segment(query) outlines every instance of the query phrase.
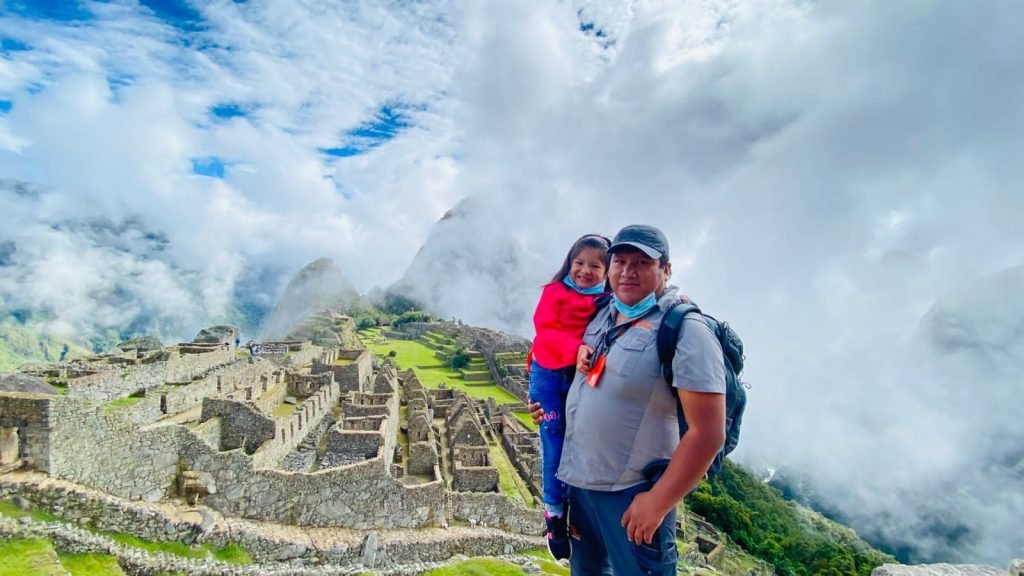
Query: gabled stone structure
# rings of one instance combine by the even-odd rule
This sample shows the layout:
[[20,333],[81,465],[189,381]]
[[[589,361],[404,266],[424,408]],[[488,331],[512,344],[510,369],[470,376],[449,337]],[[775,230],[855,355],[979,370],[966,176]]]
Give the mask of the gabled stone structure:
[[459,394],[452,403],[446,422],[447,436],[453,480],[453,489],[457,491],[492,492],[497,491],[498,481],[498,472],[491,461],[490,450],[485,432],[480,422],[481,417],[473,401],[464,394]]

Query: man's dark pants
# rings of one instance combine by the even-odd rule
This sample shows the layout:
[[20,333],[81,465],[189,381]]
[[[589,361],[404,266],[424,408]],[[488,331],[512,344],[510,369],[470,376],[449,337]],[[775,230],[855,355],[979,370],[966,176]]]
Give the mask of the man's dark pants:
[[668,514],[648,545],[632,543],[627,540],[625,529],[621,526],[621,518],[636,494],[648,490],[650,486],[645,483],[621,491],[605,492],[585,489],[569,486],[569,518],[572,553],[570,561],[572,576],[592,576],[675,575],[678,555],[675,540],[676,513],[674,509]]

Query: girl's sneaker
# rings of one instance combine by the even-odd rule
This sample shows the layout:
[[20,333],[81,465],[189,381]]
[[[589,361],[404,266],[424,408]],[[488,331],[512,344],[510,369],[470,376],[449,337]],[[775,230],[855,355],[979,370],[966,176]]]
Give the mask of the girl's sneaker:
[[565,515],[552,516],[546,512],[545,517],[547,532],[547,545],[550,553],[556,560],[569,559],[571,554],[571,548],[568,536],[568,527]]

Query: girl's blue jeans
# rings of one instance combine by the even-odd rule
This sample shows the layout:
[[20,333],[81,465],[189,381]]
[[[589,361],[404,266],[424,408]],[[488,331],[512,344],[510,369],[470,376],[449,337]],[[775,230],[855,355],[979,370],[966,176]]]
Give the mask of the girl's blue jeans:
[[555,370],[546,369],[533,360],[530,369],[530,386],[529,393],[531,401],[540,403],[544,411],[544,419],[541,424],[539,434],[541,443],[543,500],[546,504],[557,505],[564,505],[568,497],[566,485],[555,477],[561,457],[565,431],[565,403],[569,388],[572,382],[573,371],[572,367]]

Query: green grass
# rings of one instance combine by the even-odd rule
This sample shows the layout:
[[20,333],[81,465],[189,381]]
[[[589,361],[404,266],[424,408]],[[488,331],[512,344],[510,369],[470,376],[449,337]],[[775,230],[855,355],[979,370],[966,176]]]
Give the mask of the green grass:
[[435,389],[439,388],[441,383],[445,383],[447,387],[464,391],[471,397],[481,399],[492,397],[500,404],[518,403],[519,399],[491,382],[489,386],[485,381],[476,382],[471,386],[467,386],[461,374],[444,366],[434,354],[434,350],[418,341],[391,339],[381,345],[373,341],[379,336],[379,329],[372,328],[357,332],[365,346],[378,357],[383,358],[392,350],[397,351],[394,359],[400,370],[412,368],[422,384],[426,387]]
[[49,541],[42,539],[32,539],[30,540],[13,540],[0,542],[0,576],[33,576],[62,575],[66,572],[61,565],[60,560]]
[[504,450],[498,446],[490,446],[490,458],[498,470],[499,476],[499,488],[503,494],[517,502],[523,504],[528,508],[534,508],[534,498],[527,487],[519,476]]
[[236,544],[230,544],[214,551],[214,558],[220,561],[238,565],[249,565],[253,563],[253,559],[247,550]]
[[465,376],[474,376],[482,374],[485,374],[489,376],[489,371],[485,369],[483,370],[475,370],[463,369],[462,373],[464,377]]
[[[205,558],[209,553],[218,560],[234,564],[245,565],[252,563],[251,555],[243,548],[236,544],[231,544],[221,548],[214,548],[207,544],[194,548],[177,541],[165,542],[156,542],[144,540],[129,534],[102,532],[96,532],[124,545],[153,552],[163,552],[186,558]],[[12,518],[30,517],[35,521],[61,521],[58,517],[40,510],[22,510],[18,508],[9,500],[0,500],[0,515]],[[5,557],[0,547],[0,558]],[[76,557],[72,555],[72,562],[77,561]],[[0,570],[0,576],[6,574]]]
[[569,568],[561,565],[552,560],[552,557],[547,548],[536,548],[530,550],[524,551],[523,555],[535,558],[539,560],[538,564],[541,569],[543,574],[549,574],[561,576],[569,576],[570,572]]
[[199,559],[206,558],[209,553],[216,559],[236,564],[252,564],[252,559],[248,552],[239,546],[234,544],[218,549],[206,544],[194,548],[178,541],[159,542],[147,541],[131,535],[119,533],[102,533],[113,540],[125,545],[151,552],[163,552],[181,557]]
[[497,560],[480,558],[468,560],[430,571],[425,573],[426,576],[521,576],[525,574],[523,569],[515,565]]
[[116,557],[110,555],[100,554],[59,554],[62,565],[74,576],[125,576],[125,572],[121,568],[118,563]]
[[23,517],[28,517],[35,521],[51,522],[60,520],[55,516],[42,510],[23,510],[14,505],[10,500],[0,500],[0,515],[15,519]]
[[512,412],[513,416],[514,416],[527,427],[528,430],[534,431],[538,430],[538,426],[534,424],[529,414],[525,413]]
[[108,413],[131,406],[139,402],[144,398],[138,397],[129,396],[129,397],[118,398],[107,403],[104,408],[104,412]]
[[274,418],[285,418],[290,416],[294,414],[297,409],[297,405],[294,404],[282,403],[274,409],[273,414]]

